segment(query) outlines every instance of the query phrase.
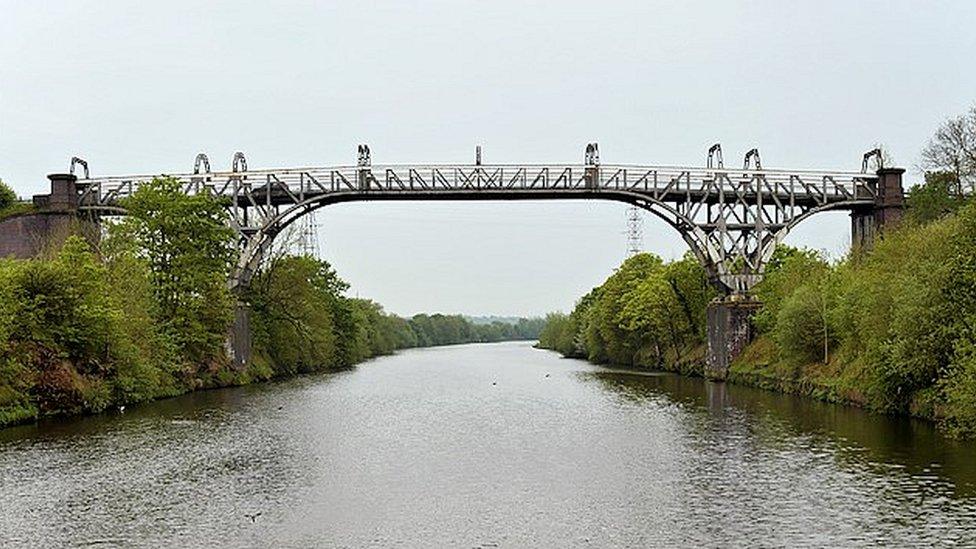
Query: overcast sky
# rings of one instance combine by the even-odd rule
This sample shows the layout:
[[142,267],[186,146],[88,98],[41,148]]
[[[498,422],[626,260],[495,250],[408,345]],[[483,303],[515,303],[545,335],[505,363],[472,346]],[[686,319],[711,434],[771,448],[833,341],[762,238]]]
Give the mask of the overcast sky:
[[[882,142],[900,165],[913,167],[926,140],[945,117],[963,112],[976,101],[976,2],[603,2],[534,2],[499,0],[480,2],[224,2],[0,1],[0,176],[24,196],[46,191],[45,173],[64,170],[71,155],[86,157],[95,175],[189,171],[196,152],[207,151],[216,169],[226,169],[235,150],[245,151],[251,168],[354,163],[357,143],[371,144],[374,163],[472,161],[476,144],[483,145],[485,162],[580,162],[585,142],[598,141],[606,163],[703,164],[707,146],[720,140],[730,165],[756,145],[767,167],[858,169],[862,152]],[[422,311],[530,315],[571,308],[575,300],[610,274],[626,255],[625,206],[613,202],[367,203],[328,207],[318,212],[321,252],[362,297],[372,297],[400,315]],[[809,220],[787,241],[842,255],[850,242],[848,216],[837,212]],[[667,258],[680,256],[686,247],[674,231],[648,213],[643,247]]]

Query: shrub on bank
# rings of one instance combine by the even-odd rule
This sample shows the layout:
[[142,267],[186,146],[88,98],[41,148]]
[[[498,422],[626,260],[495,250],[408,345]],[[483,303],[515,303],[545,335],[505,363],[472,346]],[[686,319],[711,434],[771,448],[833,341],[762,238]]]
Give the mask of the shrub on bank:
[[219,202],[205,195],[186,197],[172,179],[158,179],[144,185],[125,203],[131,215],[109,228],[97,254],[84,239],[73,235],[52,258],[0,261],[0,424],[46,415],[95,412],[114,406],[183,393],[197,388],[218,385],[228,380],[229,364],[223,353],[223,340],[233,311],[225,283],[231,247]]

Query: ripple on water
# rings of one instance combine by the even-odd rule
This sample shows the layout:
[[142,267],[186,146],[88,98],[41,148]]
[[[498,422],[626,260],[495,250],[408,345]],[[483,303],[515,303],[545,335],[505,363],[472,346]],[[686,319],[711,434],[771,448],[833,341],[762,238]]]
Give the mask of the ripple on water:
[[100,416],[0,431],[0,544],[4,546],[229,546],[468,547],[585,546],[589,547],[967,545],[976,544],[975,447],[946,441],[925,424],[759,391],[667,375],[605,370],[516,343],[409,351],[333,375],[311,376],[275,384],[200,393]]

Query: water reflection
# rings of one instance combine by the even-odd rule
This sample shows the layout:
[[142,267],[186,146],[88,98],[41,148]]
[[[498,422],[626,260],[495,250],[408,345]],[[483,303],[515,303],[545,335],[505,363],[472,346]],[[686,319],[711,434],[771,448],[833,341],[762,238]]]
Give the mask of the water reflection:
[[810,546],[976,544],[973,445],[945,441],[926,423],[880,416],[799,398],[665,374],[611,371],[513,343],[417,350],[378,360],[350,371],[243,388],[198,393],[99,416],[0,430],[0,546],[263,547],[531,547]]
[[[866,464],[882,472],[891,469],[901,469],[913,475],[938,477],[950,482],[957,496],[975,496],[976,489],[976,444],[947,438],[930,422],[911,418],[874,414],[855,407],[838,405],[743,386],[708,382],[704,380],[665,373],[632,372],[613,370],[586,373],[608,389],[632,401],[658,401],[662,394],[675,403],[707,410],[712,418],[747,417],[749,428],[758,431],[770,429],[792,435],[813,437],[820,443],[829,443],[837,449],[840,456],[860,467]],[[757,437],[770,443],[779,440],[775,437]]]

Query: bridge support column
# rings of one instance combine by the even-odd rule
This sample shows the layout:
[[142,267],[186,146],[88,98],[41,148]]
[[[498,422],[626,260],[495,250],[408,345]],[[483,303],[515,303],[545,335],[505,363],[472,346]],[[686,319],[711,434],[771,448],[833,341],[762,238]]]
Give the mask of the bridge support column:
[[707,308],[707,353],[704,374],[709,380],[724,381],[727,377],[731,363],[754,337],[752,318],[762,304],[753,298],[738,293],[712,301]]
[[75,235],[82,236],[94,247],[100,240],[101,228],[97,217],[85,215],[79,212],[79,186],[76,175],[62,173],[48,174],[51,190],[49,194],[37,195],[33,197],[34,210],[8,217],[0,221],[0,258],[12,257],[22,259],[41,257],[58,250],[69,236]]
[[231,326],[227,346],[228,354],[234,368],[238,370],[243,370],[246,366],[250,364],[252,356],[252,341],[250,327],[250,308],[248,304],[238,300],[235,307],[235,313],[233,323]]
[[905,170],[901,168],[882,168],[877,171],[878,178],[875,199],[873,206],[851,212],[852,230],[852,249],[868,250],[872,248],[876,238],[899,224],[906,206],[905,201],[902,177]]

